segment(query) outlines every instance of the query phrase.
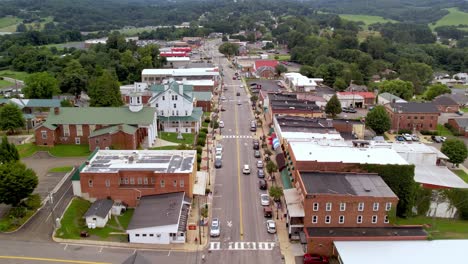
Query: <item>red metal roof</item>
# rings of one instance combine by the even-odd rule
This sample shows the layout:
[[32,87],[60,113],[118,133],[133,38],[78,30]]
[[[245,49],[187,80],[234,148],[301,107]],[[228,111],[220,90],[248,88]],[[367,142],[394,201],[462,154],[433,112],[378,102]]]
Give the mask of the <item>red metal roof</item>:
[[278,61],[274,60],[258,60],[256,61],[255,62],[255,69],[260,69],[258,68],[263,67],[265,66],[274,68],[278,65]]
[[374,98],[376,97],[374,93],[372,92],[338,92],[339,95],[359,95],[366,99]]

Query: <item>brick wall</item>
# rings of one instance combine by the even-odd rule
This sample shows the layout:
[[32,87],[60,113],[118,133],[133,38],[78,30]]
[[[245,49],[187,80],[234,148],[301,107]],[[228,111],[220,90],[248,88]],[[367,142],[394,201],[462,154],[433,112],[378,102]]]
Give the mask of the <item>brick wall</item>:
[[211,92],[215,89],[214,88],[213,86],[209,86],[195,85],[197,86],[193,86],[193,91],[202,92]]
[[[196,166],[194,166],[194,171],[190,173],[155,173],[152,171],[122,171],[110,173],[100,173],[82,172],[80,175],[80,181],[82,193],[87,195],[90,199],[104,199],[108,197],[114,200],[119,200],[125,202],[131,207],[137,207],[138,197],[143,196],[168,193],[184,191],[188,197],[192,197],[193,191],[193,173],[196,173]],[[121,178],[126,179],[128,183],[121,183]],[[106,180],[108,180],[109,186],[106,186]],[[161,185],[161,181],[164,181],[164,186]],[[181,180],[183,180],[183,186],[181,186]],[[147,184],[145,184],[145,177],[147,180]],[[90,180],[92,183],[92,188],[90,185]],[[153,178],[153,184],[151,182]]]
[[[55,142],[55,131],[53,130],[51,130],[43,126],[41,126],[36,129],[35,128],[34,134],[35,132],[36,145],[45,146],[54,146]],[[42,138],[42,131],[46,132],[46,138]]]
[[197,99],[195,107],[202,107],[204,113],[205,112],[211,112],[211,101],[198,101]]
[[437,108],[440,112],[445,113],[454,113],[458,111],[459,109],[458,103],[453,105],[436,105]]
[[[426,130],[433,131],[437,129],[437,124],[439,113],[395,113],[387,108],[386,108],[392,122],[391,129],[396,131],[398,127],[398,129],[408,129],[412,130],[414,129],[419,131]],[[397,123],[399,119],[399,124]]]
[[455,119],[448,119],[448,124],[449,124],[456,129],[457,129],[458,132],[464,135],[464,137],[468,137],[468,131],[465,131],[465,128],[461,127],[460,128],[457,122],[455,122]]

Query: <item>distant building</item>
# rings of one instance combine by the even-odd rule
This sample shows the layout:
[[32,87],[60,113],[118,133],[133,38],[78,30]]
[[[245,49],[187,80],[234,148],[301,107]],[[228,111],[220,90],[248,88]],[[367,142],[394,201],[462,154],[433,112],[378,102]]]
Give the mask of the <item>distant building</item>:
[[179,69],[144,69],[142,72],[142,82],[145,82],[149,84],[159,84],[163,83],[163,81],[171,79],[178,81],[189,80],[211,80],[215,82],[215,86],[220,81],[220,75],[219,70],[216,66],[215,68],[201,68]]
[[449,118],[448,120],[448,124],[449,124],[456,129],[459,133],[465,137],[468,137],[468,118]]
[[389,93],[385,92],[378,95],[378,98],[377,102],[379,105],[383,105],[391,103],[404,103],[408,102],[404,100],[399,97]]
[[290,73],[285,73],[284,76],[285,82],[289,87],[291,89],[294,91],[301,92],[308,92],[315,91],[315,90],[319,83],[323,82],[323,78],[309,78],[298,73],[292,72]]
[[436,106],[432,103],[425,103],[409,102],[407,103],[392,103],[385,105],[386,109],[389,114],[392,123],[391,130],[395,131],[403,129],[412,130],[423,131],[421,130],[432,131],[437,130],[437,124],[440,113]]
[[457,102],[449,96],[445,95],[441,95],[433,99],[432,104],[433,102],[441,113],[454,113],[459,111],[459,106]]
[[272,122],[274,114],[283,114],[299,116],[310,117],[323,117],[323,112],[319,106],[313,101],[303,100],[299,100],[296,94],[269,93],[266,98],[263,98],[263,106],[265,110],[265,118],[267,122]]
[[111,217],[111,210],[113,205],[113,201],[109,199],[99,199],[92,203],[90,207],[87,211],[83,217],[84,219],[85,217],[86,224],[88,228],[101,228],[105,227],[108,221]]

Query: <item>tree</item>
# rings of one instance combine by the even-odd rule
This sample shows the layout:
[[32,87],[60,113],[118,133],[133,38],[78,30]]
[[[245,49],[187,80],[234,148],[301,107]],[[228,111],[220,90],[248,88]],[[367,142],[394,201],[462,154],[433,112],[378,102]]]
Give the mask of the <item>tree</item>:
[[62,108],[63,107],[73,107],[73,106],[70,100],[64,99],[60,102]]
[[433,76],[433,72],[432,68],[428,65],[424,63],[409,63],[401,66],[400,73],[400,79],[405,81],[409,81],[413,83],[414,88],[418,94],[422,94],[424,86],[428,84],[432,80]]
[[19,128],[23,128],[25,125],[25,121],[23,115],[21,111],[16,105],[12,104],[7,104],[0,108],[0,130],[4,130],[8,131],[12,134],[15,130]]
[[325,113],[332,116],[333,118],[335,117],[342,112],[342,109],[340,101],[338,99],[336,94],[334,95],[333,95],[327,103],[325,107]]
[[441,151],[441,152],[445,154],[449,158],[449,162],[453,163],[454,165],[458,166],[458,164],[463,163],[468,156],[468,153],[467,148],[464,142],[464,141],[457,139],[448,139],[442,144]]
[[86,91],[86,88],[88,80],[88,75],[86,71],[82,66],[77,60],[71,60],[66,66],[59,75],[58,79],[60,88],[61,91],[65,93],[71,93],[76,96],[80,95],[82,91]]
[[2,141],[0,145],[0,164],[1,164],[13,161],[17,161],[20,159],[19,154],[14,144],[13,143],[9,143],[6,134],[2,139]]
[[233,43],[227,42],[225,42],[219,46],[219,52],[223,54],[228,57],[230,57],[234,55],[237,55],[239,51],[239,45]]
[[333,88],[338,91],[344,91],[347,87],[348,86],[346,82],[343,78],[339,77],[337,77],[333,85]]
[[411,82],[399,80],[386,80],[388,81],[383,81],[379,86],[379,93],[383,93],[387,92],[394,95],[406,100],[410,100],[414,93],[413,85]]
[[280,64],[278,64],[275,68],[276,73],[279,77],[282,73],[289,71],[288,70],[284,65]]
[[40,99],[51,99],[53,95],[59,94],[60,91],[57,80],[53,76],[46,72],[41,72],[37,73],[34,73],[28,76],[25,81],[25,86],[23,90],[25,97],[29,98]]
[[104,71],[101,76],[98,77],[91,81],[89,86],[88,93],[90,97],[90,106],[110,106],[115,107],[123,105],[118,80],[117,82],[116,78],[107,71]]
[[227,36],[225,35],[223,35],[222,38],[222,42],[227,42],[228,40]]
[[17,161],[15,162],[8,162],[0,165],[0,203],[4,203],[10,205],[15,206],[19,205],[21,201],[29,196],[33,192],[36,187],[38,183],[38,179],[35,173],[32,169],[27,168],[23,163]]
[[283,194],[283,189],[281,187],[277,186],[271,186],[269,190],[269,195],[271,198],[272,196],[274,201],[280,201],[280,199]]
[[436,97],[443,94],[450,94],[451,92],[451,91],[446,85],[442,84],[435,84],[430,86],[429,86],[424,94],[424,98],[427,100],[431,101]]
[[272,173],[277,171],[278,170],[277,166],[273,161],[269,160],[266,165],[266,169],[269,174],[271,175]]
[[27,28],[25,24],[24,23],[20,23],[20,25],[19,23],[16,29],[17,32],[26,32],[27,30]]
[[366,126],[367,126],[373,129],[376,133],[380,135],[389,130],[391,126],[391,121],[389,116],[385,109],[385,107],[381,105],[379,105],[370,111],[369,111],[366,117]]

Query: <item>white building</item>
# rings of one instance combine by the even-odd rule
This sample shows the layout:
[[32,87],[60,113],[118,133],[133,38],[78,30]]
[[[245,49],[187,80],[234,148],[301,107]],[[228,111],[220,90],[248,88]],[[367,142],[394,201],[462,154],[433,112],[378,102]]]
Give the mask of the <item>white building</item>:
[[142,197],[139,204],[134,213],[127,229],[130,243],[163,244],[180,243],[185,243],[186,239],[187,221],[191,204],[190,199],[187,199],[184,192],[173,193],[147,196]]
[[99,199],[94,202],[87,211],[83,217],[86,219],[86,223],[87,227],[92,229],[97,227],[98,228],[104,228],[111,216],[111,210],[113,205],[113,201],[108,199]]
[[290,73],[286,73],[284,74],[285,82],[289,87],[291,89],[298,92],[308,92],[315,91],[318,82],[323,82],[323,78],[309,78],[299,73],[292,72]]
[[199,107],[194,107],[193,100],[193,86],[181,84],[175,81],[170,82],[162,85],[153,85],[150,89],[153,94],[148,103],[157,110],[159,126],[162,131],[170,132],[191,133],[198,133],[201,125],[201,120],[203,113],[202,109]]
[[404,100],[399,97],[389,93],[385,92],[378,95],[378,102],[376,102],[380,105],[384,105],[390,103],[404,103],[408,102]]
[[220,76],[219,69],[216,67],[212,68],[199,68],[177,69],[144,69],[142,72],[142,82],[153,84],[159,84],[166,80],[171,78],[177,81],[185,80],[212,80],[218,83]]
[[190,62],[190,57],[167,57],[166,60],[166,67],[168,68],[172,68],[177,69],[186,67]]

